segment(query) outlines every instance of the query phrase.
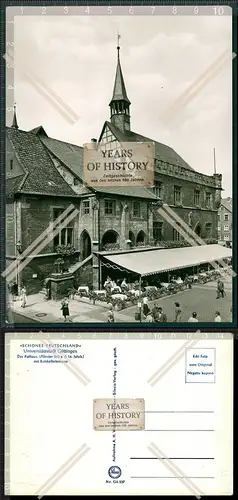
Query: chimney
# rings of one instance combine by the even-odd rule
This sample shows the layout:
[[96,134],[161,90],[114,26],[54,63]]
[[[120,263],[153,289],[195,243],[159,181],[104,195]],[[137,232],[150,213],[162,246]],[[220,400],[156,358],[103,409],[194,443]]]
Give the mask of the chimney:
[[97,140],[98,139],[93,138],[90,140],[92,141],[86,144],[84,144],[84,147],[89,150],[97,150],[98,145]]

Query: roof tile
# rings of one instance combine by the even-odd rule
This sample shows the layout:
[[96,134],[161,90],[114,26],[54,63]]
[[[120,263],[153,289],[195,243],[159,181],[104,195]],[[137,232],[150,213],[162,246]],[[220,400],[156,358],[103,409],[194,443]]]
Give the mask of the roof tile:
[[19,160],[24,169],[28,174],[21,187],[16,185],[14,188],[23,192],[35,193],[66,196],[75,196],[74,192],[59,173],[55,167],[46,149],[40,140],[38,136],[33,133],[15,129],[13,128],[7,128],[8,137],[18,155]]
[[170,147],[154,140],[132,131],[128,131],[124,134],[113,124],[107,121],[106,123],[107,125],[115,136],[120,142],[124,141],[125,142],[153,142],[155,145],[155,150],[156,158],[163,161],[174,165],[175,166],[180,166],[186,169],[194,171],[194,169],[188,164]]

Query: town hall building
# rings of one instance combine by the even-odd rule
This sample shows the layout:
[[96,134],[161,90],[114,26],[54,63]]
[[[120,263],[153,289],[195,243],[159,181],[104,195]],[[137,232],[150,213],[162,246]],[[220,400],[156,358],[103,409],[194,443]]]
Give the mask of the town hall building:
[[[29,261],[18,277],[18,287],[24,282],[29,293],[40,291],[46,278],[56,271],[59,248],[72,247],[75,256],[69,270],[75,277],[76,284],[85,284],[97,289],[102,285],[102,275],[99,256],[101,252],[128,252],[167,246],[183,246],[183,239],[178,231],[162,218],[158,209],[162,203],[166,204],[206,242],[216,243],[217,239],[217,215],[221,199],[222,177],[219,173],[210,176],[197,172],[189,165],[170,147],[156,141],[156,132],[154,138],[149,138],[131,130],[131,103],[128,97],[120,61],[120,47],[117,47],[117,63],[115,80],[112,98],[109,104],[110,110],[110,120],[105,121],[98,139],[91,139],[107,148],[117,147],[123,142],[155,142],[155,184],[153,188],[139,187],[100,187],[92,188],[85,185],[83,170],[83,148],[79,145],[72,144],[49,137],[43,126],[27,131],[19,130],[15,108],[12,126],[6,129],[6,255],[8,264],[20,260],[20,255],[27,250]],[[43,236],[50,224],[55,225],[58,230],[52,230],[52,235]],[[65,210],[69,211],[66,226],[62,222],[65,217]],[[42,239],[41,244],[35,242]]]

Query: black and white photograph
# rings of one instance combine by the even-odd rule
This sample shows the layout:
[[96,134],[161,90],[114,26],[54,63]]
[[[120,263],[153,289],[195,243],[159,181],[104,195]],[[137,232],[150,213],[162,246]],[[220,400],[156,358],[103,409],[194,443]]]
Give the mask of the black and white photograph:
[[[232,51],[232,10],[224,6],[222,16],[211,7],[203,7],[201,15],[196,7],[166,7],[158,13],[150,7],[136,15],[136,8],[130,12],[107,7],[90,8],[62,7],[8,7],[6,19],[6,216],[6,323],[25,324],[135,323],[229,323],[233,321],[232,287],[236,278],[232,268],[233,201],[232,182],[232,67],[235,55]],[[132,150],[139,145],[153,144],[153,182],[142,184],[130,182],[120,183],[117,170],[110,171],[110,182],[90,184],[85,176],[85,146],[110,152],[123,151],[123,143]]]

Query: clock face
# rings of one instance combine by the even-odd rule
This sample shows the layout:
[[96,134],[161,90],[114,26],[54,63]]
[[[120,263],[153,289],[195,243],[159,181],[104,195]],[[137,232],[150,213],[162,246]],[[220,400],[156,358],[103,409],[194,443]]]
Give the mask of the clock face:
[[125,129],[128,130],[130,129],[129,125],[126,121],[125,123]]

